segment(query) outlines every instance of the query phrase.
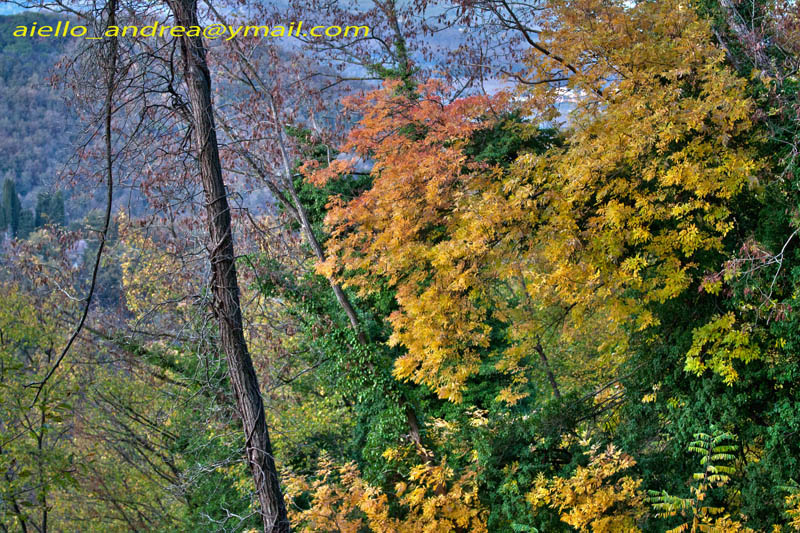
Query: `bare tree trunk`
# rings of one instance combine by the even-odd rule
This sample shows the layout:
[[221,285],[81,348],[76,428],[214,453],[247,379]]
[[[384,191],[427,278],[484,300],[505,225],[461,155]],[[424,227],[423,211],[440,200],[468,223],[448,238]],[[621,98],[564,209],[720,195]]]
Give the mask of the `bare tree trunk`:
[[[195,146],[204,189],[211,241],[210,259],[212,268],[214,309],[218,322],[222,346],[227,358],[230,379],[244,427],[246,456],[250,466],[260,504],[265,533],[282,533],[290,530],[281,492],[264,413],[264,408],[257,378],[244,336],[242,315],[231,227],[231,216],[221,169],[211,98],[211,81],[202,38],[183,36],[181,40],[185,80],[191,105]],[[196,0],[167,0],[177,24],[186,27],[199,25]]]
[[[288,150],[283,135],[283,127],[272,95],[267,92],[271,112],[276,128],[286,184],[295,208],[300,223],[308,241],[319,262],[325,261],[324,251],[314,233],[305,208],[299,198],[292,179],[291,166],[289,160]],[[331,287],[339,304],[345,312],[352,328],[361,344],[366,345],[368,341],[366,333],[360,326],[358,317],[349,299],[341,286],[332,278],[328,278]],[[248,61],[247,65],[252,69],[252,65]]]
[[[289,195],[288,199],[284,193],[263,171],[256,161],[245,150],[241,154],[258,176],[262,178],[276,197],[301,226],[302,230],[318,261],[325,261],[325,255],[322,246],[314,233],[305,208],[294,185],[288,147],[285,141],[282,122],[274,99],[268,87],[238,43],[234,40],[230,43],[236,50],[244,68],[261,89],[260,97],[268,100],[271,117],[275,125],[282,165],[284,186]],[[347,316],[351,327],[361,345],[367,345],[370,341],[350,300],[340,284],[331,277],[327,277],[328,281],[339,304]],[[405,397],[401,396],[400,403],[405,415],[410,438],[421,457],[429,464],[434,460],[433,454],[422,446],[420,426],[415,410]],[[394,26],[401,49],[405,52],[405,44],[402,39],[393,6],[391,13],[394,17]],[[214,7],[209,0],[206,3],[220,23],[228,26],[227,21]],[[403,69],[406,74],[411,75],[410,65],[404,55]],[[227,134],[236,139],[235,133],[226,125],[223,118],[222,125]]]

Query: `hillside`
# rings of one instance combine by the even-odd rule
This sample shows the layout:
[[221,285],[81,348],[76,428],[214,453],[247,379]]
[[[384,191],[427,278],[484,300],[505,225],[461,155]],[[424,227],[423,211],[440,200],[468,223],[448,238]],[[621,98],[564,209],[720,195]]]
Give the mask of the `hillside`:
[[35,21],[41,25],[58,19],[53,15],[35,13],[25,13],[11,16],[0,16],[0,128],[5,134],[0,139],[0,179],[10,178],[15,181],[25,207],[33,207],[37,190],[52,188],[56,178],[70,155],[70,144],[78,123],[58,91],[51,86],[49,78],[59,58],[69,45],[69,40],[64,38],[17,38],[12,35],[15,27],[19,25],[30,25]]

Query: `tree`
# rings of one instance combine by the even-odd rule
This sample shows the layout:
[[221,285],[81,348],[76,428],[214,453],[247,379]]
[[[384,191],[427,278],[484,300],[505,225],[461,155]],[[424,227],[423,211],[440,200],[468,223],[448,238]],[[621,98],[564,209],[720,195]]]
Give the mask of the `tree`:
[[50,222],[50,209],[52,197],[51,194],[45,191],[41,191],[37,193],[37,197],[35,213],[35,227],[39,228]]
[[20,223],[20,214],[21,206],[14,181],[8,177],[4,182],[3,187],[3,195],[2,199],[3,203],[3,219],[4,227],[7,227],[11,236],[16,238]]
[[0,477],[0,524],[3,530],[47,531],[55,493],[74,484],[77,466],[69,449],[69,435],[72,428],[73,398],[76,389],[73,376],[69,375],[49,384],[38,395],[35,389],[26,386],[34,375],[52,364],[58,332],[42,313],[38,312],[30,298],[16,288],[2,284],[3,297],[0,302],[0,416],[3,422],[3,437],[0,441],[0,467],[3,473]]
[[[368,37],[304,41],[296,49],[242,34],[205,48],[200,36],[86,40],[79,59],[63,70],[87,116],[89,139],[67,173],[108,182],[108,210],[83,229],[48,226],[5,247],[2,273],[29,304],[0,328],[26,350],[62,340],[46,328],[81,318],[72,355],[54,380],[39,384],[42,399],[65,383],[80,385],[65,448],[78,456],[77,484],[47,490],[45,509],[50,529],[141,530],[288,529],[270,445],[279,453],[291,526],[305,531],[647,531],[673,528],[730,531],[776,531],[798,523],[797,489],[783,490],[800,466],[798,379],[800,372],[800,293],[797,148],[796,7],[790,3],[590,0],[423,2],[412,0],[265,2],[200,7],[194,0],[124,4],[112,0],[75,15],[102,26],[171,21],[184,26],[211,19],[227,27],[284,7],[374,26]],[[12,399],[31,394],[31,382],[7,355],[0,406],[4,421],[20,417]],[[111,234],[112,187],[137,183],[149,209],[119,216],[119,239]],[[120,297],[92,298],[80,253],[96,257],[92,286],[117,288]],[[471,82],[496,71],[508,74],[507,92],[487,94]],[[56,218],[55,195],[41,199],[37,223]],[[710,423],[738,435],[734,451],[728,434],[700,434]],[[43,470],[58,471],[58,462],[34,452]],[[458,23],[465,39],[439,46]],[[25,456],[2,439],[3,452]],[[695,473],[694,451],[706,469]]]
[[[580,355],[574,366],[582,375],[592,363],[599,378],[624,360],[627,327],[645,329],[656,322],[647,305],[676,297],[691,286],[697,258],[721,250],[723,237],[731,230],[731,200],[750,183],[760,164],[746,143],[751,105],[742,82],[723,64],[723,53],[712,45],[708,25],[677,5],[641,3],[634,6],[554,3],[552,20],[541,34],[549,49],[558,49],[569,58],[570,87],[575,93],[574,127],[569,130],[563,146],[521,155],[507,171],[470,161],[463,149],[471,134],[503,104],[471,96],[448,104],[440,86],[426,85],[418,102],[389,87],[372,93],[355,104],[363,117],[344,149],[375,160],[372,187],[351,201],[333,204],[327,219],[332,231],[328,257],[319,270],[369,295],[378,277],[397,289],[398,310],[391,315],[392,343],[408,348],[395,367],[396,376],[432,387],[443,398],[459,401],[464,384],[486,358],[517,381],[502,396],[512,403],[524,396],[534,353],[550,383],[554,384],[548,348]],[[541,121],[549,118],[560,97],[557,88],[542,84],[523,89],[532,108],[545,109]],[[532,79],[548,79],[554,69],[564,69],[563,59],[529,57]],[[492,333],[491,319],[499,320],[508,343],[495,353],[486,353]],[[310,174],[310,180],[323,182],[337,174],[330,168]],[[642,28],[619,39],[618,26]],[[577,35],[592,34],[591,51]],[[607,21],[602,31],[595,27],[598,16]],[[556,348],[539,341],[558,337]]]
[[714,488],[726,485],[736,470],[731,465],[735,458],[734,453],[737,449],[735,436],[726,432],[714,431],[713,434],[699,433],[694,435],[695,440],[690,443],[688,450],[700,455],[700,463],[704,470],[693,474],[693,484],[690,489],[691,495],[686,498],[672,496],[664,491],[650,491],[648,501],[656,511],[656,517],[667,518],[679,515],[683,518],[688,516],[691,520],[671,529],[669,533],[717,531],[724,533],[753,532],[740,523],[731,519],[728,514],[723,515],[725,507],[712,505],[711,493]]
[[606,449],[601,451],[599,446],[585,443],[588,449],[585,454],[590,459],[587,466],[578,466],[572,477],[565,479],[561,477],[546,478],[540,474],[527,498],[536,511],[542,507],[549,507],[558,511],[561,520],[581,532],[610,533],[619,531],[641,532],[638,523],[645,514],[644,503],[644,495],[641,489],[642,480],[623,474],[636,465],[633,458],[610,445]]
[[4,232],[8,229],[9,225],[9,215],[7,212],[7,208],[4,199],[4,195],[0,192],[0,231]]
[[[189,95],[196,156],[206,199],[208,230],[211,241],[210,259],[213,275],[214,312],[217,318],[222,347],[227,356],[230,379],[236,398],[245,434],[245,454],[251,470],[260,506],[265,533],[289,531],[289,524],[281,491],[265,417],[260,388],[245,339],[231,223],[231,215],[220,161],[211,96],[211,77],[206,60],[206,50],[201,37],[183,36],[180,41],[184,62],[184,78]],[[200,24],[195,0],[169,0],[168,4],[177,23],[187,28]]]
[[62,191],[58,191],[54,194],[44,191],[40,191],[37,195],[37,200],[35,214],[35,227],[38,228],[48,224],[63,226],[65,223],[65,211],[64,200]]
[[59,190],[50,199],[48,215],[50,223],[55,225],[62,226],[66,225],[65,206],[63,191]]
[[35,229],[35,216],[32,210],[28,209],[22,209],[20,212],[18,226],[16,234],[17,239],[25,240]]

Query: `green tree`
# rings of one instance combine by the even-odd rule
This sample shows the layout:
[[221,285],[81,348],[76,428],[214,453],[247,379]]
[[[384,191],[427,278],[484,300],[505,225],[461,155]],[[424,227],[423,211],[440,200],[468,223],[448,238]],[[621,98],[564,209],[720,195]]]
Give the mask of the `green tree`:
[[34,227],[38,228],[48,224],[59,225],[63,226],[65,222],[65,211],[64,200],[62,191],[58,191],[54,194],[44,191],[40,191],[37,195],[37,201]]
[[3,201],[2,205],[3,217],[3,227],[8,229],[12,237],[16,237],[19,226],[21,206],[14,181],[10,179],[5,179],[3,186]]
[[30,384],[53,363],[58,333],[37,309],[29,297],[12,287],[2,286],[3,296],[0,302],[0,418],[3,424],[2,452],[0,456],[0,468],[4,475],[0,477],[0,528],[4,531],[46,531],[52,510],[54,493],[74,484],[76,466],[68,449],[72,408],[71,397],[75,391],[72,375],[64,375],[39,387]]
[[41,191],[37,193],[37,198],[34,227],[37,228],[41,227],[50,222],[50,209],[52,197],[50,193],[45,191]]
[[19,213],[18,224],[15,235],[19,239],[26,239],[35,228],[35,216],[31,209],[22,209]]
[[0,231],[4,232],[7,230],[9,223],[9,218],[5,204],[4,196],[0,190]]
[[703,470],[692,475],[694,482],[690,488],[691,495],[687,497],[672,496],[665,491],[649,491],[650,495],[648,499],[659,518],[669,518],[677,516],[684,518],[691,517],[691,521],[686,521],[670,531],[675,533],[688,531],[692,533],[710,531],[727,532],[744,531],[743,527],[727,515],[723,515],[726,509],[723,504],[713,505],[707,500],[713,500],[711,492],[714,488],[723,487],[730,481],[735,469],[731,465],[736,458],[735,453],[738,449],[735,435],[715,430],[712,434],[698,433],[694,435],[695,440],[690,443],[688,450],[701,456],[700,461]]
[[49,217],[49,223],[57,225],[64,226],[66,222],[65,211],[65,205],[63,193],[62,191],[57,191],[50,199],[49,209],[48,213]]

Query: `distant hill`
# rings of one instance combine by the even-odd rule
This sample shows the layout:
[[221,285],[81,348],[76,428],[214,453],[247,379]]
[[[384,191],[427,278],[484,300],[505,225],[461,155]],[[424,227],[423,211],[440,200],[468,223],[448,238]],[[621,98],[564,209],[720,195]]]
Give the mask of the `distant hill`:
[[56,90],[52,88],[48,80],[56,63],[67,48],[69,38],[22,38],[13,36],[14,29],[20,25],[30,26],[35,20],[39,25],[55,25],[55,21],[65,18],[42,13],[26,12],[8,16],[0,16],[0,132],[0,179],[10,178],[14,180],[25,206],[30,207],[35,203],[36,192],[41,189],[51,189],[57,175],[71,154],[72,133],[77,129],[77,120]]

